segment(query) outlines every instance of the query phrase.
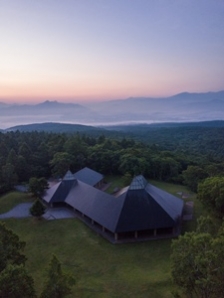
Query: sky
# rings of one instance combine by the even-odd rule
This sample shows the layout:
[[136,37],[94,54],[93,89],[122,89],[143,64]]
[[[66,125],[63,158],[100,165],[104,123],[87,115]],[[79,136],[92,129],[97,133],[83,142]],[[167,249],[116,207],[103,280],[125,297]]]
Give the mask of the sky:
[[99,101],[132,97],[160,97],[173,95],[180,92],[203,92],[224,90],[224,0],[218,0],[87,0],[0,0],[0,102],[39,102],[45,100],[58,100],[66,102],[76,102]]

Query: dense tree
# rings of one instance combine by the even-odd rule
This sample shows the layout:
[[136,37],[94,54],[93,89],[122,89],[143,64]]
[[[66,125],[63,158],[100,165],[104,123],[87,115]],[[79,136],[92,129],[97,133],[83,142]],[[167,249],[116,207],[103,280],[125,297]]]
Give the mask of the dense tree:
[[27,161],[29,161],[32,154],[32,152],[30,148],[27,144],[28,143],[24,142],[19,146],[18,155],[19,155],[27,159]]
[[11,190],[16,184],[18,180],[18,177],[15,171],[15,166],[9,163],[7,163],[3,166],[2,167],[1,176],[2,184],[5,186],[6,190]]
[[[26,257],[23,253],[25,246],[25,242],[21,241],[15,233],[6,227],[4,223],[0,223],[0,298],[32,298],[36,297],[33,278],[29,275],[25,268]],[[75,280],[69,274],[62,271],[61,264],[55,256],[53,256],[47,271],[47,278],[45,282],[43,291],[41,295],[42,298],[61,298],[65,297],[71,293],[71,287],[75,284]]]
[[217,228],[214,222],[210,216],[201,216],[197,221],[197,230],[196,228],[197,233],[208,233],[215,236]]
[[[212,237],[211,233],[205,232],[202,233],[197,231],[198,232],[189,232],[175,240],[173,240],[172,247],[172,253],[171,257],[172,263],[172,276],[174,281],[189,297],[208,298],[216,298],[223,297],[224,293],[223,274],[224,276],[224,263],[220,260],[224,260],[224,236],[220,235],[216,237]],[[206,226],[210,220],[206,219],[204,222],[205,226],[202,228],[203,219],[200,224],[201,226],[199,230],[206,230]]]
[[41,293],[41,298],[53,298],[51,297],[58,298],[63,298],[70,294],[71,294],[71,289],[75,282],[75,280],[67,273],[63,272],[62,267],[61,269],[61,264],[57,258],[54,254],[50,262],[49,267],[47,271],[47,277],[42,294]]
[[209,164],[204,167],[206,174],[207,172],[208,177],[212,177],[217,176],[223,172],[222,169],[218,168],[220,167],[214,164]]
[[210,177],[201,182],[198,187],[198,197],[201,202],[205,205],[212,208],[216,211],[221,215],[223,215],[224,213],[224,177]]
[[24,266],[12,265],[10,265],[2,271],[0,275],[0,298],[34,298],[36,297],[33,278],[28,274]]
[[187,170],[183,171],[183,175],[184,183],[185,184],[193,191],[195,192],[197,191],[198,183],[205,179],[207,176],[207,174],[201,167],[197,166],[188,166]]
[[6,160],[7,157],[9,152],[7,147],[4,141],[2,133],[0,133],[0,136],[2,140],[0,142],[0,157],[5,160]]
[[14,149],[11,149],[7,157],[6,163],[11,164],[15,167],[16,167],[17,163],[18,157]]
[[33,156],[33,158],[35,166],[33,170],[36,174],[35,176],[40,177],[49,177],[50,173],[51,174],[49,162],[50,158],[49,149],[47,143],[48,142],[41,142],[38,147],[37,150]]
[[11,298],[36,297],[34,287],[33,279],[27,273],[24,266],[26,259],[25,255],[21,253],[24,249],[25,245],[25,242],[20,241],[18,236],[10,230],[6,228],[4,224],[0,224],[0,298]]
[[131,174],[127,172],[126,174],[125,172],[125,174],[122,178],[123,185],[126,186],[130,185],[132,180],[132,178]]
[[146,170],[148,164],[146,159],[141,155],[140,151],[133,151],[135,152],[126,153],[122,154],[120,158],[120,162],[119,169],[122,174],[124,174],[128,172],[133,176],[140,174],[144,174]]
[[26,260],[26,258],[24,254],[23,253],[25,246],[25,242],[21,241],[20,240],[18,236],[11,230],[6,227],[4,223],[0,223],[0,272],[4,270],[9,264],[16,265],[24,265]]
[[98,144],[103,144],[105,141],[106,140],[105,135],[101,135],[101,137],[100,135],[97,141]]
[[42,177],[42,178],[31,177],[29,181],[29,190],[33,195],[35,197],[41,199],[43,195],[48,187],[48,183],[46,179]]
[[207,177],[221,176],[224,170],[223,156],[224,157],[223,127],[212,127],[208,128],[199,127],[195,124],[170,126],[166,124],[165,127],[140,125],[122,128],[123,132],[113,132],[105,130],[104,136],[101,135],[102,131],[94,134],[92,130],[83,135],[79,134],[71,134],[36,132],[8,132],[0,135],[0,192],[6,191],[12,188],[16,182],[26,182],[31,177],[44,177],[48,178],[51,176],[62,177],[69,168],[74,172],[86,166],[105,174],[124,174],[129,171],[133,175],[143,174],[148,178],[184,183],[193,190],[197,191],[197,184]]
[[47,134],[47,137],[48,151],[50,159],[52,159],[53,158],[55,154],[60,153],[58,152],[63,153],[64,151],[64,145],[66,141],[67,138],[66,137],[64,134],[55,134],[51,133],[53,134]]
[[86,156],[85,158],[84,154],[80,153],[81,154],[77,154],[75,160],[75,170],[79,170],[85,167],[86,161]]
[[21,182],[27,182],[29,180],[30,174],[30,168],[27,162],[26,158],[22,157],[24,156],[19,155],[18,157],[16,166],[15,171],[18,177],[18,181]]
[[65,174],[69,169],[72,163],[72,156],[69,154],[65,152],[58,152],[56,153],[55,153],[53,158],[50,162],[50,164],[52,168],[52,172],[55,177],[63,177]]
[[85,155],[86,153],[87,146],[83,139],[79,136],[81,135],[74,135],[76,136],[72,136],[68,137],[64,144],[64,151],[73,156],[75,156],[81,153]]
[[30,214],[35,217],[40,218],[45,212],[46,207],[45,207],[39,199],[37,199],[33,204],[30,209]]

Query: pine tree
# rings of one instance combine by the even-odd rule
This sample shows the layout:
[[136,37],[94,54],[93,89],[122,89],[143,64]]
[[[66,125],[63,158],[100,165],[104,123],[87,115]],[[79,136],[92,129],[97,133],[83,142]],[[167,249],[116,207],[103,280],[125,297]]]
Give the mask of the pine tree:
[[0,298],[34,298],[36,297],[33,278],[28,274],[24,266],[23,265],[17,266],[19,265],[9,265],[1,272],[0,277]]
[[47,279],[45,283],[43,291],[41,295],[41,298],[53,298],[51,297],[58,298],[63,298],[70,294],[71,294],[71,289],[72,285],[74,285],[75,281],[69,274],[62,271],[61,264],[55,255],[53,255],[52,259],[51,259],[47,273]]
[[40,218],[45,212],[46,207],[42,204],[40,200],[39,199],[35,201],[31,207],[30,210],[31,215],[35,217]]

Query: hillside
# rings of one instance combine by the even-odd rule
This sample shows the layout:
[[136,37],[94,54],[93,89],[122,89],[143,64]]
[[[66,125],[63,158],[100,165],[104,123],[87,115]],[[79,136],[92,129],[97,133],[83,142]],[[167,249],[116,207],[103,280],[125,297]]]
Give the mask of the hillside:
[[44,132],[61,133],[68,133],[79,132],[83,133],[88,132],[94,132],[103,133],[106,129],[83,125],[78,124],[58,123],[50,122],[46,122],[48,123],[38,123],[23,125],[19,125],[8,128],[4,131],[15,131],[30,132],[35,131],[39,132],[44,131]]

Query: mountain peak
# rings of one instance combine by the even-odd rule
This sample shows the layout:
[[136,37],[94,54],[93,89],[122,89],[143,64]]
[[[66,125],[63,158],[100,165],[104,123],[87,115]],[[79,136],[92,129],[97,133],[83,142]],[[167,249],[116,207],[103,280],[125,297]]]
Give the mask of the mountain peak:
[[59,104],[59,102],[55,100],[53,101],[47,100],[43,102],[42,102],[36,105],[38,105],[38,106],[43,105],[47,106],[45,105],[49,106],[51,105],[55,105]]

